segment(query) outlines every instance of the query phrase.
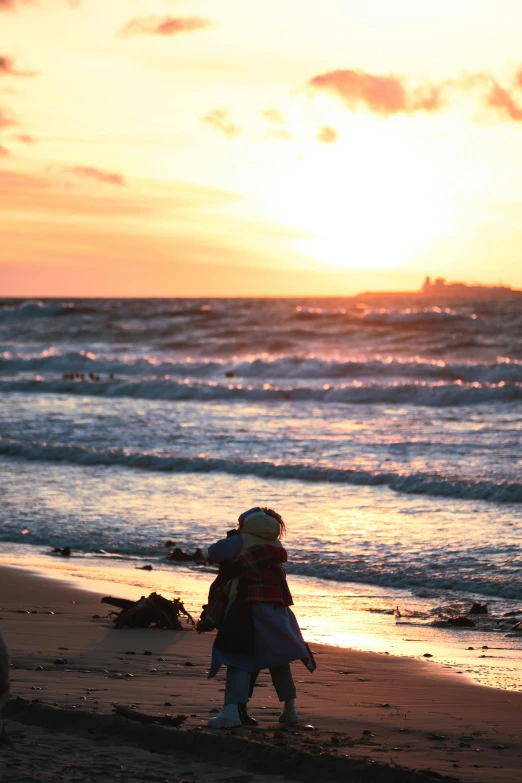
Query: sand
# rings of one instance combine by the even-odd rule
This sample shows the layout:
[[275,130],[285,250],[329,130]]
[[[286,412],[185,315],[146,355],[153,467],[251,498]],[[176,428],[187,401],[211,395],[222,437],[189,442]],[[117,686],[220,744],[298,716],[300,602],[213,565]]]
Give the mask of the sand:
[[[207,721],[222,705],[224,672],[210,682],[206,678],[213,635],[198,636],[190,631],[114,630],[101,596],[21,569],[2,567],[0,571],[0,626],[11,655],[12,698],[4,713],[18,752],[0,748],[1,780],[139,781],[234,781],[238,783],[258,783],[285,779],[296,780],[411,781],[431,778],[405,771],[427,771],[462,781],[514,783],[522,779],[522,694],[480,686],[429,659],[424,662],[313,644],[319,667],[312,676],[300,663],[294,664],[301,726],[282,730],[278,723],[279,705],[266,672],[261,675],[249,710],[260,726],[217,732],[206,728]],[[183,714],[189,716],[180,729],[141,725],[113,715],[114,702],[151,714]]]

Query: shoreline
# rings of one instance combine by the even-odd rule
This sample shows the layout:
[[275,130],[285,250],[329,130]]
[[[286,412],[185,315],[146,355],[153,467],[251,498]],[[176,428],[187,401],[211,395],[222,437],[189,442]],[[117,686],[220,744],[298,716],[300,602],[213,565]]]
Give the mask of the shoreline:
[[[293,666],[298,688],[298,702],[302,725],[313,724],[314,733],[301,730],[282,732],[277,720],[280,709],[266,672],[262,674],[250,710],[259,721],[259,728],[226,731],[222,734],[261,744],[265,751],[275,745],[285,753],[318,755],[358,764],[369,761],[419,770],[429,769],[462,781],[512,783],[519,780],[519,760],[522,755],[522,729],[519,725],[522,694],[480,686],[437,663],[313,644],[312,649],[317,653],[318,669],[312,676],[298,663]],[[224,672],[208,682],[206,676],[213,634],[200,637],[188,631],[129,630],[115,631],[100,605],[100,593],[75,588],[68,582],[37,575],[26,569],[1,565],[0,570],[1,596],[0,625],[12,659],[12,695],[34,703],[24,706],[28,716],[35,704],[64,713],[110,715],[113,703],[134,705],[148,714],[182,713],[190,716],[179,731],[217,735],[205,727],[209,716],[221,707]]]
[[[493,610],[492,620],[486,630],[479,621],[476,628],[440,628],[414,615],[426,605],[426,600],[406,591],[361,583],[338,583],[290,574],[290,585],[296,603],[295,612],[305,635],[310,643],[327,645],[337,649],[352,649],[379,654],[387,653],[423,662],[426,652],[436,661],[474,682],[512,692],[522,689],[522,647],[520,638],[506,638],[505,632],[494,632],[494,601],[490,600]],[[38,573],[53,579],[62,578],[69,584],[91,592],[118,595],[123,598],[135,599],[145,593],[156,591],[168,597],[179,596],[194,617],[199,615],[201,605],[205,603],[209,585],[214,577],[214,571],[155,562],[152,571],[143,570],[143,565],[152,561],[145,558],[135,559],[97,556],[64,558],[50,555],[49,550],[29,545],[12,546],[3,543],[0,547],[0,566],[11,565]],[[400,620],[392,616],[396,604],[413,610],[413,617],[406,613]],[[461,596],[461,603],[485,600],[487,596]]]

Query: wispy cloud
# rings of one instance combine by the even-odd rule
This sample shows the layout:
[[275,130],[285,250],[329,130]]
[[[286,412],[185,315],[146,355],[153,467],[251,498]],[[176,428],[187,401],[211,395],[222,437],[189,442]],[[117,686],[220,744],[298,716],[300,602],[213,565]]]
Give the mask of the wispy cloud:
[[322,91],[330,93],[341,99],[347,109],[356,110],[362,106],[377,114],[385,116],[401,113],[412,113],[420,111],[431,112],[439,110],[442,105],[442,86],[429,84],[410,89],[402,77],[391,75],[384,76],[371,74],[360,70],[340,69],[329,71],[314,77],[307,82],[307,88],[314,91]]
[[319,130],[316,137],[318,141],[324,144],[334,144],[338,139],[339,135],[337,131],[333,128],[329,126],[322,126]]
[[101,188],[88,192],[79,188],[72,188],[63,176],[64,167],[50,166],[43,174],[32,174],[27,172],[0,170],[0,193],[3,211],[26,211],[30,221],[38,213],[46,213],[101,217],[108,220],[116,216],[169,216],[176,215],[183,224],[186,215],[192,212],[199,213],[202,209],[219,207],[239,198],[238,194],[206,187],[181,183],[171,183],[153,188],[145,199],[142,192],[135,192],[129,187],[117,192],[114,188]]
[[268,136],[274,138],[284,141],[289,141],[293,139],[292,134],[284,128],[285,123],[285,119],[283,115],[275,109],[271,108],[265,111],[263,115],[274,127],[270,127],[267,133]]
[[13,194],[19,192],[24,193],[30,190],[41,190],[47,188],[49,184],[48,180],[40,176],[19,172],[6,171],[0,170],[0,194],[8,193]]
[[[519,105],[511,92],[502,87],[496,82],[494,82],[487,97],[487,102],[489,106],[499,109],[512,120],[517,121],[522,121],[522,106]],[[520,81],[520,72],[517,77]]]
[[0,0],[0,11],[5,10],[13,10],[20,5],[24,5],[29,4],[32,0]]
[[127,38],[142,34],[150,34],[164,36],[172,36],[184,33],[194,32],[213,27],[214,23],[208,19],[196,16],[178,17],[169,16],[161,17],[152,15],[144,17],[135,17],[116,33],[119,38]]
[[16,138],[17,141],[27,144],[32,144],[37,142],[36,138],[28,134],[17,134],[15,138]]
[[268,136],[284,141],[289,141],[293,139],[293,137],[291,133],[283,128],[271,128],[268,132]]
[[[0,11],[14,11],[19,7],[28,5],[35,6],[41,6],[41,2],[38,0],[0,0]],[[76,7],[80,5],[80,0],[66,0],[67,5],[72,7]]]
[[24,77],[32,77],[37,75],[37,72],[33,71],[22,70],[16,67],[12,58],[5,56],[0,55],[0,75],[4,75]]
[[264,112],[263,116],[271,122],[277,124],[284,124],[285,121],[283,116],[276,109],[270,108]]
[[126,184],[124,176],[118,173],[111,172],[91,166],[73,166],[61,168],[64,172],[73,174],[82,177],[93,179],[103,183],[114,185],[123,186]]
[[201,121],[204,123],[208,124],[221,132],[230,139],[238,135],[242,132],[240,126],[234,124],[229,118],[227,109],[221,108],[216,108],[203,117]]
[[0,108],[0,130],[5,128],[14,126],[18,124],[14,118],[6,111]]

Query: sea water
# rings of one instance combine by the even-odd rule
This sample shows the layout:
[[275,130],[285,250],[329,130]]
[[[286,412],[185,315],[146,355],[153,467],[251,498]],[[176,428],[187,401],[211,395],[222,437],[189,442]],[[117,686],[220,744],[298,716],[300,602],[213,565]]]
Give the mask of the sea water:
[[[289,575],[299,617],[309,640],[416,656],[428,652],[489,684],[519,688],[522,639],[501,616],[522,607],[522,549],[517,529],[522,519],[522,300],[405,301],[382,299],[138,300],[0,301],[0,543],[4,562],[49,564],[58,573],[116,583],[126,594],[150,588],[180,592],[196,615],[213,575],[210,570],[173,566],[165,559],[167,538],[190,550],[208,545],[234,525],[240,512],[253,505],[271,505],[283,514],[288,526]],[[452,629],[439,623],[468,611],[473,601],[488,604],[488,617],[477,616],[475,629]],[[49,547],[68,545],[74,552],[70,561],[48,557]],[[154,566],[151,574],[136,569],[146,562]]]

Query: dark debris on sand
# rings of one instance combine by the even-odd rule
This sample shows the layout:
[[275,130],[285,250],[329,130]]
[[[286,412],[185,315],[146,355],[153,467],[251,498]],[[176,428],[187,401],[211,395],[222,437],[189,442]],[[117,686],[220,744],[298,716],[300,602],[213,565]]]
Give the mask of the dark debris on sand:
[[182,630],[182,625],[179,618],[184,615],[194,626],[194,621],[179,598],[169,600],[154,592],[147,597],[142,596],[137,602],[110,596],[102,598],[100,602],[121,608],[120,613],[115,613],[114,624],[116,629],[126,628],[147,628],[151,627],[172,630]]
[[[352,738],[336,733],[336,741],[332,748],[332,734],[314,740],[302,733],[300,726],[286,731],[278,729],[278,738],[269,735],[266,730],[252,730],[246,735],[239,730],[218,733],[198,727],[184,728],[181,720],[179,729],[153,723],[140,723],[118,716],[60,709],[38,703],[29,703],[21,698],[10,701],[6,712],[14,728],[38,726],[46,730],[74,736],[74,743],[69,739],[64,742],[64,758],[80,746],[80,737],[96,743],[95,750],[91,744],[89,753],[101,757],[105,745],[117,746],[119,757],[128,759],[131,748],[164,755],[148,769],[154,773],[161,769],[164,777],[140,777],[138,767],[133,768],[132,776],[124,780],[166,780],[165,771],[171,757],[176,754],[187,763],[206,762],[221,770],[218,777],[203,777],[206,782],[224,780],[225,767],[239,768],[242,773],[254,773],[256,778],[264,776],[280,776],[301,783],[315,783],[320,780],[338,783],[421,783],[435,777],[448,781],[458,781],[453,777],[445,777],[429,770],[418,772],[397,765],[381,764],[370,758],[360,760],[337,753],[343,745],[352,746],[357,743]],[[10,782],[23,779],[10,775],[1,780]],[[42,776],[34,780],[50,781],[55,778]],[[91,773],[85,779],[97,780]],[[112,778],[108,775],[99,779],[105,781]],[[30,759],[33,753],[24,755]]]

